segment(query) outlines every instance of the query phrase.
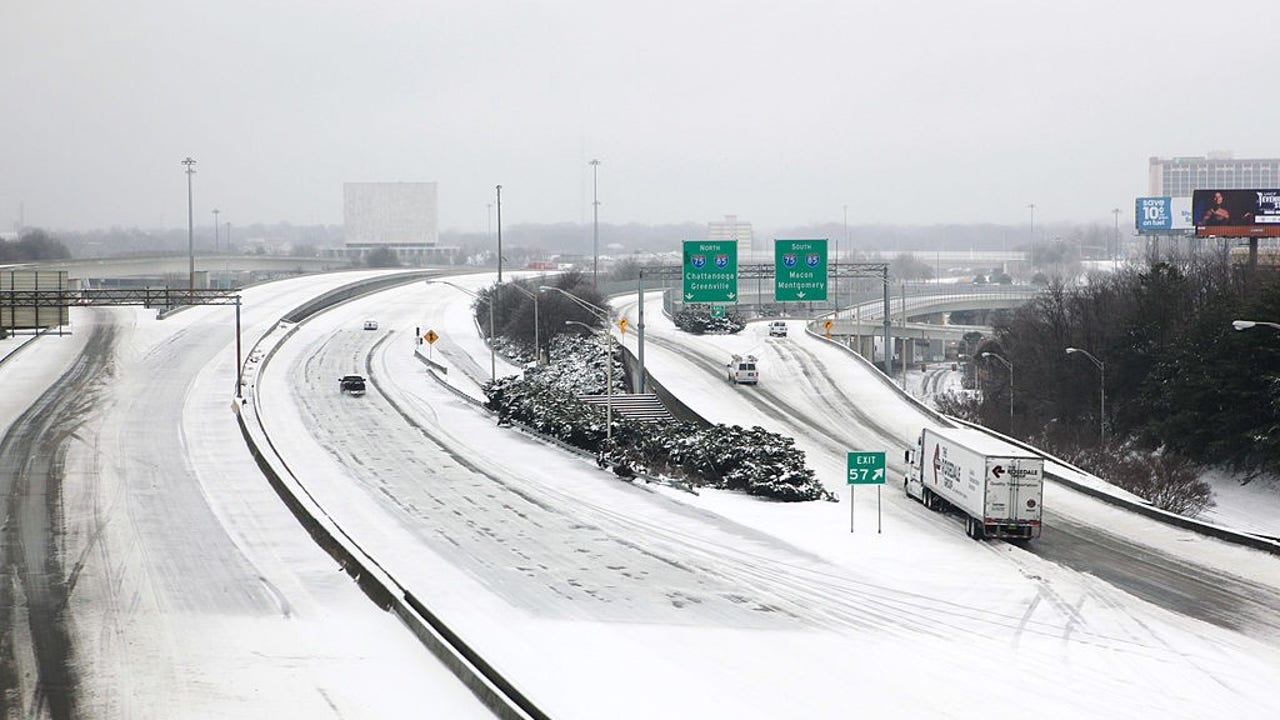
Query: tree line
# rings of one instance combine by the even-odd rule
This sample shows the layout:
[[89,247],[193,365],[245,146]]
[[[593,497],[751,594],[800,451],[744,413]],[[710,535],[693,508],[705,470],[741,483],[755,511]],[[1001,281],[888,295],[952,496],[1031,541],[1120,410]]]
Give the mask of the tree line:
[[28,262],[67,259],[71,257],[70,253],[63,243],[40,229],[31,229],[24,232],[16,241],[0,241],[0,262]]
[[[1209,489],[1196,482],[1197,466],[1225,467],[1249,480],[1263,473],[1280,473],[1280,332],[1261,325],[1245,332],[1233,329],[1232,320],[1247,319],[1280,322],[1280,272],[1232,267],[1225,260],[1202,257],[1181,263],[1161,262],[1108,275],[1093,274],[1079,287],[1054,281],[1033,301],[993,320],[994,335],[972,351],[981,392],[971,403],[953,396],[939,402],[942,410],[961,414],[1055,452],[1148,498],[1181,486],[1165,504],[1174,510],[1194,514],[1211,502]],[[1015,382],[1010,387],[1009,368],[983,353],[998,355],[1011,364]]]

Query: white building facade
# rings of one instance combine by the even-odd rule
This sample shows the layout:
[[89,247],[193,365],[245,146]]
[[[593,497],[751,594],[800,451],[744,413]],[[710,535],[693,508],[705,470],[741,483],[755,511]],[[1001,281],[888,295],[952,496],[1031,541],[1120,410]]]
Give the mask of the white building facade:
[[402,264],[417,265],[451,262],[457,248],[440,247],[438,240],[438,213],[437,184],[433,182],[344,182],[344,255],[356,260],[379,248],[388,248],[396,254]]

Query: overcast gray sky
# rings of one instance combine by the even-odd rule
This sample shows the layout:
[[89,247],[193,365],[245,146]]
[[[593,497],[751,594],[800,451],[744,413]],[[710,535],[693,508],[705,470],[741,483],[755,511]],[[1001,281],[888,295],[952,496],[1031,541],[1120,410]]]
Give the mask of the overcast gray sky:
[[177,227],[186,223],[186,186],[180,159],[196,158],[196,222],[209,224],[214,206],[231,222],[341,223],[343,181],[437,181],[441,229],[484,230],[495,184],[503,184],[503,223],[591,221],[590,158],[599,157],[600,218],[607,223],[704,221],[733,213],[761,228],[840,220],[847,204],[850,223],[1026,222],[1032,202],[1037,222],[1109,220],[1115,206],[1130,225],[1134,196],[1147,194],[1147,158],[1233,150],[1237,157],[1280,156],[1280,104],[1273,39],[1280,26],[1280,1],[1261,0],[1213,2],[1084,0],[710,2],[705,0],[516,2],[388,0],[250,2],[2,0],[0,9],[0,227],[10,228],[23,202],[27,224],[62,230],[120,226]]

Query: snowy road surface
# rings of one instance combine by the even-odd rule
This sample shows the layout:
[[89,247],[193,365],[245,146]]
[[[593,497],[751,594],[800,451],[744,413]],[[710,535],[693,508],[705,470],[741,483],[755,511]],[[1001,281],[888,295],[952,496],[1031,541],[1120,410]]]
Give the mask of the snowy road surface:
[[[687,493],[620,482],[580,457],[531,440],[493,420],[428,377],[413,353],[412,329],[458,322],[458,294],[419,284],[350,303],[300,328],[260,380],[268,429],[307,488],[361,545],[554,717],[846,717],[852,712],[981,717],[992,707],[1018,707],[1033,695],[1038,717],[1217,716],[1270,717],[1280,710],[1273,688],[1280,675],[1280,641],[1264,608],[1217,625],[1159,605],[1102,579],[1004,543],[974,543],[954,525],[885,488],[883,534],[875,533],[875,493],[859,494],[858,533],[850,533],[847,502],[784,505],[721,492]],[[650,369],[712,419],[737,423],[790,422],[820,476],[839,491],[846,449],[870,449],[915,433],[924,417],[876,383],[831,378],[819,349],[793,337],[786,348],[763,354],[769,340],[745,335],[733,351],[761,351],[766,370],[795,383],[748,389],[708,380],[702,359],[690,362],[677,345],[711,357],[730,348],[658,341],[649,349]],[[1276,559],[1170,530],[1055,489],[1047,500],[1094,543],[1101,525],[1120,538],[1137,531],[1156,556],[1191,557],[1199,566],[1231,575],[1265,600],[1276,594]],[[373,380],[368,396],[353,399],[337,392],[336,377],[363,366]],[[364,317],[379,318],[377,334],[358,330]],[[1001,683],[990,683],[992,661],[1001,668]],[[665,321],[650,316],[652,338]]]
[[[0,381],[7,390],[0,408],[0,426],[5,432],[0,460],[0,496],[3,500],[0,609],[0,718],[255,718],[386,717],[435,713],[443,717],[489,717],[489,713],[419,645],[395,618],[378,610],[312,541],[271,491],[245,447],[231,408],[235,357],[233,308],[208,307],[185,310],[162,321],[141,308],[73,310],[73,336],[43,338],[0,367]],[[243,291],[245,344],[289,310],[318,293],[361,276],[351,273],[266,284]]]

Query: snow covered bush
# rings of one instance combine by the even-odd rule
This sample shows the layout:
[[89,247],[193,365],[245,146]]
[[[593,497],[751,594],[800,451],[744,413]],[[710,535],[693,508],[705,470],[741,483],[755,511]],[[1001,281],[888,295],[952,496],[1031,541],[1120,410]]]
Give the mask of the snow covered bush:
[[705,310],[683,309],[673,317],[673,321],[676,326],[686,332],[699,335],[711,333],[728,334],[735,334],[744,329],[745,324],[739,315],[732,311],[727,311],[724,317],[712,317]]
[[[508,377],[486,385],[487,407],[498,413],[500,423],[513,420],[579,448],[595,453],[600,467],[607,467],[621,477],[630,478],[637,474],[663,475],[701,486],[744,491],[749,494],[785,501],[835,499],[818,482],[792,439],[762,429],[720,425],[702,428],[690,423],[642,423],[614,413],[611,439],[606,436],[606,408],[578,400],[578,394],[603,394],[605,386],[603,362],[598,349],[569,336],[559,336],[550,344],[552,365],[527,370],[524,378]],[[615,368],[615,382],[620,382],[621,372]]]

